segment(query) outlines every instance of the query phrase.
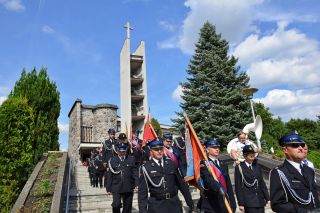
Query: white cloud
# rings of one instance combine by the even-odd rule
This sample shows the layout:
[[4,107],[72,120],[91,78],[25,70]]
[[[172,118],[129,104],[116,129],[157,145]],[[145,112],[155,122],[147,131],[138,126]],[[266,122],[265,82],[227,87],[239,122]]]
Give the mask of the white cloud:
[[169,39],[164,41],[158,42],[157,41],[157,46],[162,49],[168,49],[175,48],[179,48],[178,44],[179,40],[179,38],[177,37],[172,37]]
[[46,25],[45,24],[42,28],[42,31],[46,33],[50,33],[48,34],[53,33],[56,31],[54,29]]
[[7,98],[7,96],[0,96],[0,105],[2,105],[2,104]]
[[183,100],[182,99],[181,97],[183,93],[183,90],[181,85],[178,85],[176,89],[173,91],[172,95],[172,99],[179,102]]
[[247,72],[250,77],[250,85],[257,87],[270,87],[274,86],[287,85],[292,88],[296,88],[307,85],[310,86],[316,86],[320,84],[320,77],[319,73],[320,67],[320,53],[319,42],[313,39],[309,38],[304,34],[295,29],[290,29],[286,30],[287,24],[286,22],[279,22],[276,30],[269,35],[259,37],[259,35],[255,34],[248,36],[235,50],[234,55],[239,57],[239,62],[241,66],[248,67]]
[[298,22],[315,23],[319,21],[319,17],[317,15],[311,14],[302,14],[290,13],[286,12],[280,13],[276,11],[265,10],[265,11],[259,10],[261,11],[257,11],[255,15],[255,19],[258,20],[268,22],[285,20],[290,22],[294,22],[294,21]]
[[168,31],[173,32],[175,30],[175,26],[166,21],[160,21],[159,24],[162,28]]
[[11,11],[20,12],[25,10],[25,6],[23,5],[22,4],[20,0],[0,0],[0,4],[2,4],[6,9]]
[[65,124],[58,122],[58,126],[60,133],[68,133],[69,129],[69,124]]
[[287,121],[291,118],[300,118],[302,119],[307,118],[315,120],[317,115],[320,113],[320,102],[319,104],[320,96],[320,88],[315,88],[307,90],[296,90],[296,91],[276,89],[272,90],[267,93],[266,97],[254,100],[257,102],[262,102],[265,106],[269,107],[271,112],[276,116],[280,116],[284,121]]
[[[251,24],[254,6],[263,2],[262,0],[191,0],[187,0],[184,5],[191,10],[184,21],[180,31],[178,43],[176,44],[166,45],[170,47],[173,46],[173,47],[177,46],[185,53],[191,54],[194,49],[194,44],[197,43],[199,30],[207,20],[208,21],[215,24],[217,32],[222,34],[223,38],[227,39],[231,43],[237,42],[245,33],[254,29]],[[169,39],[166,43],[174,42],[178,41],[175,39]]]

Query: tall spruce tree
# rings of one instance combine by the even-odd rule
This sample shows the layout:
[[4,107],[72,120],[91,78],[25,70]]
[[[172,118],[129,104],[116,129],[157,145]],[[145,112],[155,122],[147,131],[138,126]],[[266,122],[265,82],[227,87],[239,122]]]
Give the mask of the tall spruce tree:
[[34,162],[37,162],[39,158],[45,152],[49,150],[59,150],[59,144],[58,140],[59,134],[58,123],[58,119],[60,112],[60,94],[57,89],[55,82],[51,82],[47,74],[46,68],[41,68],[38,75],[37,72],[35,68],[30,72],[28,73],[23,69],[20,79],[17,81],[13,90],[8,97],[25,97],[28,101],[29,106],[33,108],[35,122],[34,131],[34,136],[32,146],[34,153]]
[[182,97],[183,101],[180,105],[183,111],[178,113],[177,114],[179,118],[171,120],[181,127],[183,121],[182,117],[184,111],[188,115],[198,136],[202,139],[216,138],[224,147],[232,139],[233,139],[238,131],[243,129],[246,124],[253,122],[250,107],[249,97],[243,95],[243,89],[248,88],[249,77],[245,73],[240,71],[240,67],[236,65],[237,59],[233,56],[228,56],[229,45],[227,41],[221,38],[221,35],[216,33],[215,27],[207,21],[200,31],[200,38],[196,44],[195,53],[190,61],[187,73],[187,81],[181,84],[184,91]]

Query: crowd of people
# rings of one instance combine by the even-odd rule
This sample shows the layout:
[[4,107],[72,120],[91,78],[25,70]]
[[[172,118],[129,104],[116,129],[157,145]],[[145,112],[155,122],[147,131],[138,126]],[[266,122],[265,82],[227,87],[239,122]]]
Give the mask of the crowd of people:
[[[157,213],[182,212],[182,204],[178,196],[178,191],[181,192],[189,208],[189,212],[220,213],[236,211],[236,201],[241,212],[252,213],[264,212],[267,204],[276,212],[320,212],[319,194],[319,188],[316,183],[315,170],[312,163],[306,159],[308,149],[306,144],[297,133],[287,134],[278,141],[286,157],[283,164],[271,170],[270,175],[270,191],[267,187],[263,177],[262,169],[257,162],[257,155],[259,150],[247,137],[246,133],[239,132],[230,152],[230,156],[234,161],[234,189],[232,185],[227,164],[219,159],[220,151],[220,143],[214,139],[201,141],[207,156],[207,160],[200,160],[200,199],[195,206],[188,185],[184,178],[187,172],[187,165],[186,148],[183,134],[173,140],[172,134],[164,134],[163,138],[150,141],[143,147],[142,140],[138,138],[139,131],[132,131],[132,138],[128,139],[125,133],[121,133],[115,139],[115,130],[109,129],[108,138],[101,146],[91,151],[91,156],[88,160],[88,169],[90,181],[92,187],[106,188],[107,194],[113,196],[112,212],[117,213],[122,209],[122,213],[128,213],[132,211],[133,193],[138,192],[138,205],[140,213]],[[211,175],[213,170],[216,175]]]

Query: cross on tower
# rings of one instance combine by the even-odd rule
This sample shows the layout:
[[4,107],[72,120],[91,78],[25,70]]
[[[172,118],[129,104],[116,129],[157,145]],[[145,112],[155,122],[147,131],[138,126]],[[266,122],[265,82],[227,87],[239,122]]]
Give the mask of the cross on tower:
[[127,39],[130,39],[130,30],[134,30],[132,29],[134,28],[130,27],[130,23],[128,21],[124,26],[125,29],[126,27],[127,31]]

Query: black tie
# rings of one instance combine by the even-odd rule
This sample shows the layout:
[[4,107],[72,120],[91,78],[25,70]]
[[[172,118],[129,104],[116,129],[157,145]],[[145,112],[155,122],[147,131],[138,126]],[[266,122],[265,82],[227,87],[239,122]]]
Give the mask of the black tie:
[[219,167],[219,165],[218,160],[215,160],[214,162],[217,167]]
[[252,165],[249,165],[249,169],[253,170]]
[[161,166],[162,168],[162,161],[160,160],[158,160],[160,168]]

